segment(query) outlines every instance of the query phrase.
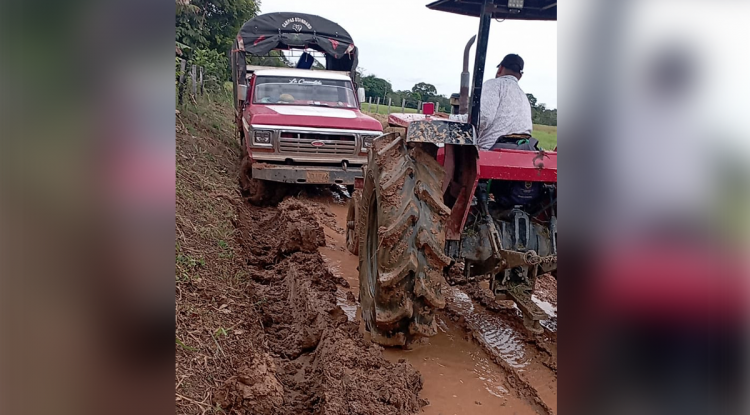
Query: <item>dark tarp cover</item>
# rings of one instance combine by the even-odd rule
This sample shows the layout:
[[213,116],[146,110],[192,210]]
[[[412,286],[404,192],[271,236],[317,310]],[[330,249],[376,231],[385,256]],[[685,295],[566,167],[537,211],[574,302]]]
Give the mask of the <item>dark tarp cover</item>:
[[274,49],[307,48],[325,53],[327,58],[326,69],[344,71],[349,71],[353,74],[357,64],[357,50],[349,33],[336,23],[315,15],[300,13],[279,12],[260,15],[246,22],[240,30],[235,45],[236,49],[253,55],[264,56]]

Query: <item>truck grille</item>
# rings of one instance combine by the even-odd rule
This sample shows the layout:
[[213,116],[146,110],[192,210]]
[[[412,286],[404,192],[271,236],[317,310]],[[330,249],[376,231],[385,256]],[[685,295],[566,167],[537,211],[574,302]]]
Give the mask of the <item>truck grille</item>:
[[[286,153],[311,154],[347,155],[351,155],[355,153],[356,140],[354,135],[339,135],[312,133],[281,132],[279,140],[279,153]],[[324,144],[318,146],[312,145],[315,141]]]

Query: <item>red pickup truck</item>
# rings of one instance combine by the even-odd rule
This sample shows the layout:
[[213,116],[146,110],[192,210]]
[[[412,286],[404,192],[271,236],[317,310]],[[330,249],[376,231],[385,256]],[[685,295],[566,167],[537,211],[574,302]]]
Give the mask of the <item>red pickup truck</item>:
[[[293,13],[271,13],[251,19],[241,29],[232,52],[232,62],[235,97],[235,112],[243,158],[240,175],[240,185],[249,201],[256,204],[276,203],[284,193],[282,183],[297,184],[330,184],[353,185],[356,178],[362,178],[362,166],[366,161],[367,149],[375,138],[382,134],[381,122],[361,113],[359,106],[364,97],[354,82],[358,51],[347,32],[334,23],[317,16]],[[246,54],[263,56],[274,50],[303,49],[296,68],[247,65]],[[325,59],[325,69],[311,69],[315,59],[308,51],[320,53]]]

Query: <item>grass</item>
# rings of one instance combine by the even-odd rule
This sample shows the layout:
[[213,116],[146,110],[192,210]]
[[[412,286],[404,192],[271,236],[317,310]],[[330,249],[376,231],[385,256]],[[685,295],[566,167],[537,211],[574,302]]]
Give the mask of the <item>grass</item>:
[[[378,108],[374,103],[370,105],[364,102],[361,107],[363,112],[368,113],[374,113],[384,115],[388,115],[388,106],[381,104]],[[391,107],[391,113],[401,113],[401,107],[393,105]],[[406,113],[417,113],[416,109],[409,108],[405,108],[404,111]]]
[[177,337],[176,338],[176,343],[186,350],[193,352],[196,352],[197,350],[187,345]]
[[557,145],[557,126],[551,126],[534,124],[532,134],[533,137],[540,141],[540,147],[546,150],[553,150]]

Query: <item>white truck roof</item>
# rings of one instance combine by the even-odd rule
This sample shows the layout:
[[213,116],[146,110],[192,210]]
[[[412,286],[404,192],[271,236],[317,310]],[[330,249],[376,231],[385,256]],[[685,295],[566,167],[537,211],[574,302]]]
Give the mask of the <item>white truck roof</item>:
[[249,73],[251,72],[258,76],[273,76],[296,77],[320,79],[339,80],[351,80],[347,72],[305,69],[285,68],[262,67],[252,66],[248,65],[247,69]]

